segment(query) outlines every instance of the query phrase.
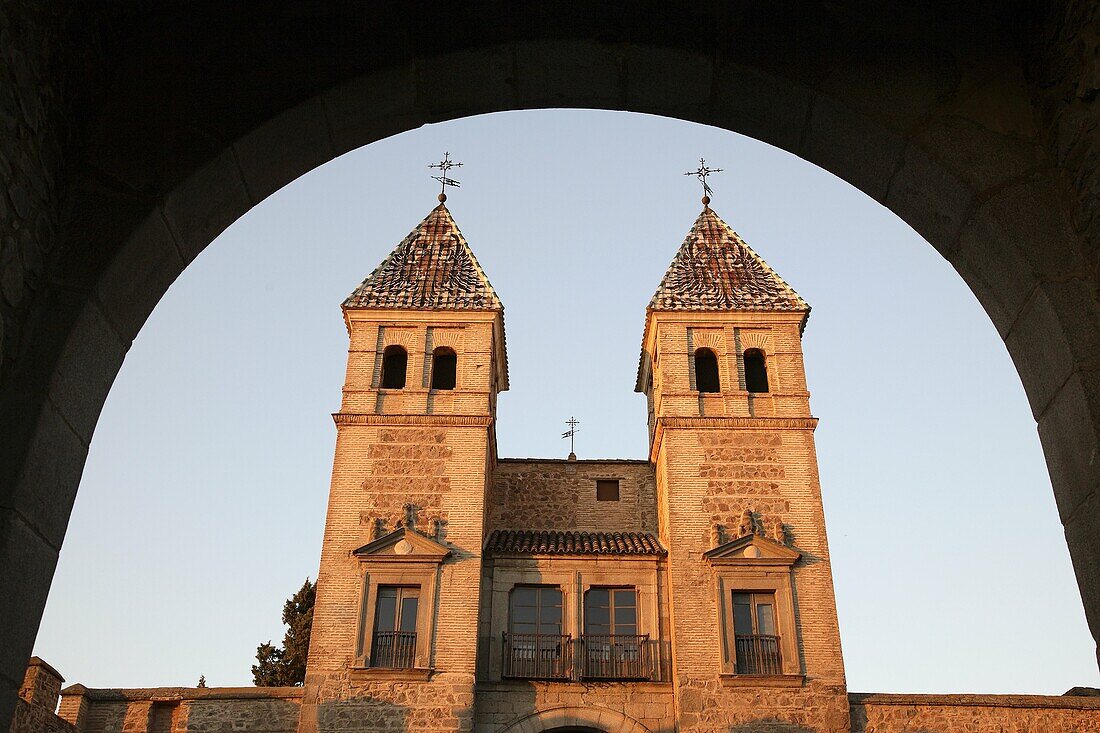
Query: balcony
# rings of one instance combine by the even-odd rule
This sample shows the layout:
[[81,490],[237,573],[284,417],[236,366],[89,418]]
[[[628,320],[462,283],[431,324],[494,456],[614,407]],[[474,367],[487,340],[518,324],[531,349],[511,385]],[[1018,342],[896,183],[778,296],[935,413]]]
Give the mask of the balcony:
[[575,641],[570,635],[506,634],[504,639],[503,677],[513,679],[632,681],[665,681],[660,642],[645,635],[585,635]]
[[507,678],[567,680],[572,679],[572,640],[570,635],[510,634],[504,633],[504,657],[503,676]]
[[647,635],[586,635],[581,638],[581,654],[580,676],[586,679],[617,680],[654,680],[658,678],[659,649],[655,641],[651,641]]
[[411,669],[415,668],[416,650],[416,632],[387,631],[374,633],[370,663],[371,667],[402,669]]
[[772,635],[735,635],[736,673],[744,675],[782,675],[782,662],[780,650],[780,637]]

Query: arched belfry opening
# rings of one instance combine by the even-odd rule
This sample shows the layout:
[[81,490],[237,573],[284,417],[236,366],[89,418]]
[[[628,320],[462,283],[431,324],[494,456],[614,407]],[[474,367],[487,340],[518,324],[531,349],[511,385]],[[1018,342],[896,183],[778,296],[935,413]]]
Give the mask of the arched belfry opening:
[[745,382],[747,391],[751,393],[769,393],[769,384],[765,356],[761,350],[753,348],[745,351],[744,356],[744,362]]
[[714,352],[708,348],[701,348],[695,351],[694,359],[696,390],[702,393],[720,393],[720,383],[717,358]]
[[383,353],[383,360],[380,386],[384,389],[404,389],[406,382],[408,356],[406,351],[403,347],[396,345],[387,346]]
[[452,390],[456,388],[457,372],[457,356],[453,349],[446,347],[438,347],[433,352],[431,370],[431,381],[430,386],[432,390]]

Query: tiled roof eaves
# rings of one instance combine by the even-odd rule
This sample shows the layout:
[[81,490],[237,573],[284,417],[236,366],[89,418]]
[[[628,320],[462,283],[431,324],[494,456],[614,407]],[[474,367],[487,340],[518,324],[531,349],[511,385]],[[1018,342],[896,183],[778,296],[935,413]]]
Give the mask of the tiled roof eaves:
[[598,555],[663,556],[667,554],[654,535],[646,532],[589,532],[534,530],[493,530],[485,544],[485,552],[499,555],[574,555],[583,556]]

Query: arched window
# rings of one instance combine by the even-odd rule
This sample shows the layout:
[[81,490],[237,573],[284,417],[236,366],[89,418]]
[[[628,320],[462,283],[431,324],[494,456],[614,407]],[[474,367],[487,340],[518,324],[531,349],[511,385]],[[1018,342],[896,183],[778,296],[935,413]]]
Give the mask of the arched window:
[[699,392],[708,393],[719,393],[720,387],[718,364],[717,359],[713,351],[707,348],[699,348],[694,354],[696,388]]
[[744,364],[746,388],[751,393],[767,393],[769,389],[767,370],[764,354],[758,349],[753,348],[745,351],[744,356]]
[[433,350],[431,373],[431,390],[452,390],[456,387],[457,356],[452,349],[445,347],[440,347]]
[[407,362],[408,360],[407,353],[403,347],[395,345],[390,345],[384,350],[381,380],[381,387],[385,389],[404,389],[406,381]]

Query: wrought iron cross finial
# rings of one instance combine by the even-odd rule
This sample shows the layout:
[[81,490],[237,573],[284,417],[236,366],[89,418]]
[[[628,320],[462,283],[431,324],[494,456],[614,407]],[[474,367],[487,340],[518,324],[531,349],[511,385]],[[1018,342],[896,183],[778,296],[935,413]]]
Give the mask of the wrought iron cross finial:
[[442,188],[438,198],[442,202],[446,201],[446,195],[445,191],[447,186],[460,187],[460,182],[449,177],[448,173],[451,168],[463,166],[462,162],[452,162],[449,157],[449,152],[445,152],[444,158],[437,164],[432,164],[428,166],[431,169],[440,169],[441,175],[431,177],[440,182]]
[[572,415],[565,423],[570,428],[561,434],[562,439],[569,437],[570,441],[570,449],[569,460],[576,460],[576,456],[574,450],[574,438],[580,422],[575,419]]
[[683,175],[696,176],[702,185],[704,194],[703,199],[704,205],[709,205],[710,199],[710,194],[713,192],[706,179],[709,175],[722,172],[723,169],[716,169],[708,168],[705,163],[705,159],[700,158],[699,167],[696,171],[687,172]]

